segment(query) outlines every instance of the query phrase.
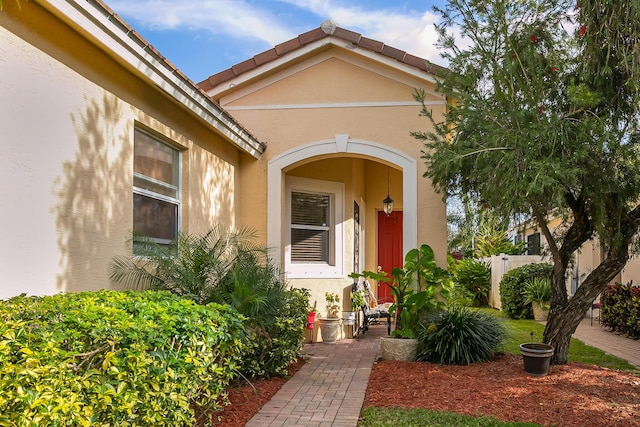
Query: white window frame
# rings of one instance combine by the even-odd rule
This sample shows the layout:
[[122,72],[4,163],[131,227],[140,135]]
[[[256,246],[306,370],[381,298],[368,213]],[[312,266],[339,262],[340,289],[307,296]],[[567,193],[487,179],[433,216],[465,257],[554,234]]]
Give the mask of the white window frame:
[[[135,133],[138,132],[142,133],[159,143],[171,148],[177,152],[177,176],[178,174],[176,193],[176,198],[138,187],[134,183],[132,193],[142,195],[151,198],[157,199],[168,203],[175,204],[177,208],[176,222],[176,238],[180,232],[181,216],[182,212],[181,205],[182,179],[182,153],[180,149],[161,138],[142,128],[136,127],[134,130],[134,146],[135,144]],[[137,177],[150,182],[166,187],[173,187],[171,185],[139,173],[133,172],[133,178]],[[173,240],[154,238],[149,238],[156,243],[162,245],[169,245]],[[135,243],[133,249],[135,256]],[[134,215],[134,210],[131,214]]]
[[[288,176],[285,179],[285,191],[286,197],[285,201],[284,236],[284,243],[285,270],[287,278],[342,278],[344,269],[344,239],[343,230],[344,208],[344,183]],[[303,192],[330,195],[330,222],[329,263],[312,263],[292,262],[291,257],[291,192]]]

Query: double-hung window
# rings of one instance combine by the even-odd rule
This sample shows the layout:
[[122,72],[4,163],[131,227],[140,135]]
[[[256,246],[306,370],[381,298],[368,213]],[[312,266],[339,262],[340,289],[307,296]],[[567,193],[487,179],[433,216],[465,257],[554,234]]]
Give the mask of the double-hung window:
[[341,277],[343,266],[343,243],[342,228],[343,206],[343,184],[334,182],[294,177],[287,177],[286,181],[287,193],[287,230],[285,250],[285,268],[289,278],[297,278]]
[[[162,245],[168,244],[177,237],[179,220],[180,202],[180,154],[178,150],[165,143],[140,129],[136,129],[134,143],[133,210],[133,225],[134,235],[143,235]],[[134,254],[137,247],[134,240]]]
[[291,263],[317,263],[332,264],[331,250],[331,219],[332,195],[297,191],[291,191]]

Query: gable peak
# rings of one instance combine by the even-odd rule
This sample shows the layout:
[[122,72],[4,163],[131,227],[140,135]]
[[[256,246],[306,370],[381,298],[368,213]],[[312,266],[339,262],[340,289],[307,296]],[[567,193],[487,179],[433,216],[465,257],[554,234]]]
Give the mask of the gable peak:
[[323,22],[320,27],[325,34],[329,34],[330,35],[334,33],[335,31],[339,26],[339,24],[335,21],[330,19]]

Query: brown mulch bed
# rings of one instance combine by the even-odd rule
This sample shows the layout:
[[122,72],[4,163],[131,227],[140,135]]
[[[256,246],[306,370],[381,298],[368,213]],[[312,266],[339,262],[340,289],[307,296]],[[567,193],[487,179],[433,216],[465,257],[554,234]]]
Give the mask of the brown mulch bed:
[[[449,366],[416,362],[381,361],[373,366],[363,407],[387,407],[418,408],[452,412],[475,416],[493,416],[499,420],[537,423],[544,426],[589,427],[607,426],[626,427],[640,426],[640,376],[629,373],[573,362],[564,365],[551,367],[546,377],[533,377],[524,373],[521,355],[502,354],[491,362],[462,366]],[[287,382],[283,377],[252,382],[258,391],[257,396],[250,386],[241,384],[229,390],[230,405],[213,417],[221,416],[221,421],[217,425],[228,427],[241,427]],[[290,376],[305,363],[301,359],[290,368]]]
[[239,382],[227,391],[230,402],[222,411],[211,415],[214,421],[219,418],[219,421],[215,423],[216,426],[233,427],[238,427],[245,426],[246,422],[258,412],[262,406],[270,400],[277,392],[287,380],[291,376],[301,368],[305,362],[302,356],[289,366],[287,378],[276,377],[267,379],[259,379],[251,382],[253,387],[245,382]]
[[474,416],[482,415],[491,416],[504,421],[532,422],[545,426],[640,426],[640,377],[629,373],[573,362],[566,365],[551,366],[548,375],[543,377],[533,377],[525,373],[521,356],[502,354],[495,361],[465,366],[451,366],[414,362],[383,361],[374,365],[369,381],[363,407],[386,407],[419,408],[459,413]]

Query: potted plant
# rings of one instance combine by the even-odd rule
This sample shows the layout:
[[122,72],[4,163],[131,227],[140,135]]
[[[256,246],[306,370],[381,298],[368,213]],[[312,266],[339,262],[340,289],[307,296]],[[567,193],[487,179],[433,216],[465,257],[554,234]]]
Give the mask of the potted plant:
[[444,301],[448,295],[451,279],[449,272],[437,266],[432,248],[424,243],[420,248],[412,249],[406,254],[404,268],[394,268],[389,279],[384,272],[376,273],[365,271],[360,275],[352,273],[351,277],[364,276],[384,283],[390,287],[394,300],[389,310],[395,320],[395,327],[390,337],[381,337],[381,350],[383,358],[397,360],[416,360],[418,341],[413,337],[417,335],[421,314],[427,311],[444,309],[445,305]]
[[338,339],[340,328],[340,318],[338,314],[340,312],[341,306],[339,305],[340,299],[339,295],[336,293],[325,292],[326,306],[326,317],[318,319],[320,327],[323,342],[328,343],[334,342]]
[[536,277],[525,284],[524,292],[525,300],[533,305],[534,319],[537,321],[547,321],[550,306],[551,292],[551,284],[549,278],[544,278]]
[[362,307],[366,304],[363,291],[356,291],[354,287],[350,293],[351,307],[351,311],[343,312],[343,324],[345,328],[345,334],[349,334],[352,336],[356,335],[359,330],[360,325],[359,322],[359,313]]
[[309,337],[309,342],[313,344],[313,331],[316,318],[317,314],[317,311],[314,302],[314,306],[309,308],[307,320],[306,329],[308,331]]

